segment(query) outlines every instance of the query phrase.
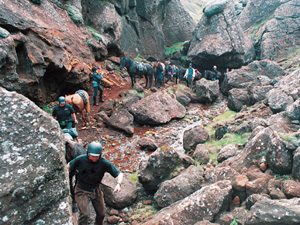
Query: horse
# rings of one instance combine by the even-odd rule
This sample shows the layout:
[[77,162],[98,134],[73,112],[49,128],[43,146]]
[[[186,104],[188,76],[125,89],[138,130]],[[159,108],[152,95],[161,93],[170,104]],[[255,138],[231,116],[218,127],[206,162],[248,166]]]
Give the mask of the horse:
[[219,73],[217,74],[215,74],[215,72],[207,70],[205,70],[204,73],[204,78],[208,80],[212,80],[213,81],[219,79],[220,75]]
[[87,92],[83,90],[77,90],[75,94],[71,95],[66,95],[65,97],[66,103],[72,105],[75,111],[75,112],[79,112],[81,114],[83,121],[84,121],[83,126],[87,124],[87,120],[84,114],[84,110],[85,108],[87,115],[90,111],[90,107],[89,96]]
[[[64,133],[65,137],[66,145],[65,143],[66,151],[65,158],[67,163],[74,159],[78,156],[81,155],[86,154],[86,151],[84,147],[78,143],[74,141],[71,135],[67,133]],[[71,195],[72,201],[72,211],[75,212],[77,211],[77,205],[75,199],[75,193],[74,188],[76,184],[76,173],[74,172],[70,173],[69,174],[69,182]],[[73,178],[75,175],[75,182],[73,185]]]
[[136,84],[135,75],[139,75],[140,76],[144,75],[146,80],[145,88],[147,88],[148,82],[149,79],[149,87],[150,89],[152,85],[153,75],[154,71],[152,66],[150,64],[146,63],[139,63],[135,62],[129,58],[121,58],[120,61],[120,70],[121,70],[125,67],[126,67],[131,79],[131,88],[133,88],[134,84],[135,82]]

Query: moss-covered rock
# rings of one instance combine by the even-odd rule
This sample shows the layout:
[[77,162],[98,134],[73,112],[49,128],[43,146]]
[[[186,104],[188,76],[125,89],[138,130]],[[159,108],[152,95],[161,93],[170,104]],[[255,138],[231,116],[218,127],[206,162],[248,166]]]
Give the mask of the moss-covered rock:
[[230,0],[218,0],[211,3],[209,3],[204,7],[203,11],[206,16],[210,17],[216,14],[221,13],[223,12],[226,5],[229,1]]
[[6,38],[11,35],[10,34],[7,30],[6,30],[0,27],[0,39],[2,38]]
[[68,14],[75,23],[83,23],[83,18],[81,13],[79,9],[75,6],[71,5],[67,5],[67,10]]

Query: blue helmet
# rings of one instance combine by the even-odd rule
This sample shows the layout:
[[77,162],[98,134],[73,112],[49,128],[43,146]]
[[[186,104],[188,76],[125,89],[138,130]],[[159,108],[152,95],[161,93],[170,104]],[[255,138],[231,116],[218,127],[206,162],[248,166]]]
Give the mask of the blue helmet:
[[102,152],[103,149],[101,144],[98,142],[95,141],[91,142],[88,146],[87,151],[89,155],[96,156],[101,156]]
[[192,66],[192,63],[190,63],[189,66]]
[[99,68],[97,67],[93,67],[92,70],[92,72],[94,72]]
[[58,100],[59,102],[59,104],[64,103],[66,103],[65,98],[66,97],[60,96]]

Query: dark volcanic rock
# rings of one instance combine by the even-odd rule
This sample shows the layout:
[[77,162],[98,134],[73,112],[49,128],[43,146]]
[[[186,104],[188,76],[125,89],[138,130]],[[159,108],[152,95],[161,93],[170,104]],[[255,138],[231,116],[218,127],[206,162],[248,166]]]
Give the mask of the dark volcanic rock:
[[21,95],[0,88],[0,98],[2,99],[0,103],[1,115],[0,143],[1,147],[0,153],[1,193],[0,199],[1,205],[1,224],[52,224],[54,220],[59,224],[71,224],[72,214],[70,204],[68,177],[65,161],[65,145],[63,134],[56,120],[36,106],[33,102]]
[[[245,44],[244,35],[235,13],[235,4],[231,1],[221,1],[217,2],[212,2],[204,8],[204,15],[198,23],[194,32],[194,36],[191,41],[186,60],[191,61],[197,67],[206,69],[210,69],[213,67],[213,63],[219,67],[228,68],[235,68],[241,66],[244,62],[244,57],[245,51],[244,46]],[[219,2],[223,3],[220,6]]]
[[164,124],[175,118],[184,118],[186,110],[184,106],[174,99],[170,97],[167,93],[163,91],[164,92],[158,92],[151,95],[141,100],[134,104],[130,107],[129,111],[133,114],[134,118],[138,123],[143,124],[153,125]]
[[169,178],[172,173],[179,169],[186,168],[193,164],[194,160],[190,157],[171,148],[167,148],[165,149],[159,149],[152,153],[149,158],[141,162],[139,166],[139,172],[138,174],[139,180],[147,191],[156,191],[158,188],[160,183]]
[[163,225],[176,224],[194,224],[199,221],[205,220],[213,221],[216,215],[217,215],[223,211],[228,209],[231,200],[232,194],[232,187],[229,180],[224,180],[216,183],[202,188],[180,201],[176,202],[169,206],[161,210],[152,217],[146,222],[141,224],[146,225],[159,224]]
[[254,24],[262,21],[271,15],[277,8],[281,4],[282,0],[248,0],[248,1],[247,5],[239,16],[240,20],[240,23],[243,29],[245,30]]

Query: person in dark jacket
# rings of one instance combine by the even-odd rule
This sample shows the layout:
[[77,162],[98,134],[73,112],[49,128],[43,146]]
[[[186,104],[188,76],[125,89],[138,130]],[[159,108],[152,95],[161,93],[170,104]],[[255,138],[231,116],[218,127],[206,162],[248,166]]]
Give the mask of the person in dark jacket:
[[172,61],[169,65],[167,71],[168,69],[166,76],[166,82],[164,83],[166,83],[171,80],[173,80],[173,76],[174,72],[173,69],[173,65]]
[[103,224],[106,210],[103,195],[100,184],[102,180],[105,173],[107,172],[112,175],[116,179],[117,183],[114,189],[114,193],[121,191],[121,185],[123,178],[123,174],[110,162],[106,159],[102,157],[102,145],[98,142],[93,142],[89,143],[87,150],[87,154],[81,155],[69,162],[67,166],[70,173],[77,171],[77,182],[75,188],[75,198],[80,214],[78,220],[78,225],[87,225],[89,218],[89,200],[91,201],[95,211],[96,215],[95,224]]
[[52,113],[52,117],[57,120],[59,124],[62,129],[71,129],[73,125],[73,123],[78,123],[75,112],[74,108],[71,105],[67,104],[66,105],[65,97],[61,96],[58,98],[59,104],[55,106]]
[[156,87],[159,88],[163,87],[162,86],[163,78],[163,71],[164,69],[162,64],[159,59],[157,59],[157,63],[156,76],[157,83]]
[[96,101],[97,93],[98,95],[98,90],[100,91],[99,100],[99,102],[104,102],[104,101],[102,97],[103,93],[103,88],[100,86],[102,78],[103,77],[101,73],[98,74],[97,71],[99,68],[97,67],[93,67],[92,70],[93,73],[92,78],[93,82],[92,84],[94,89],[93,100],[93,105],[99,106],[97,105],[99,105]]
[[213,80],[219,79],[219,74],[217,70],[217,66],[213,66],[213,76],[212,80],[215,81]]

